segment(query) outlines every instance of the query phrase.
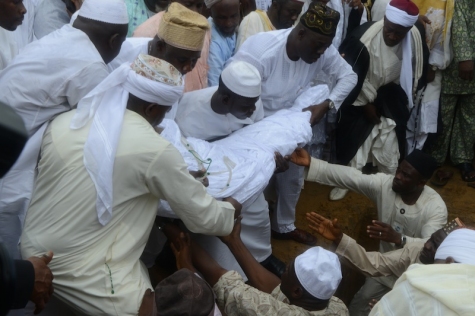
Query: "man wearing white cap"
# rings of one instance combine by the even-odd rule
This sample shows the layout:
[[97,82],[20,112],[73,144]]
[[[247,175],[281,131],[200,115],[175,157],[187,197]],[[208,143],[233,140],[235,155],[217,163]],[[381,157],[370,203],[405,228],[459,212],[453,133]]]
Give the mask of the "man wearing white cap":
[[253,257],[240,238],[241,217],[239,217],[230,236],[220,238],[229,248],[248,277],[248,284],[244,283],[243,278],[235,271],[229,271],[223,268],[214,260],[199,245],[190,242],[189,237],[172,224],[165,224],[162,228],[167,237],[171,240],[176,251],[183,258],[190,258],[183,260],[183,267],[193,271],[200,272],[208,283],[213,286],[219,308],[229,316],[240,315],[287,315],[291,316],[330,315],[348,316],[348,311],[344,303],[339,299],[333,296],[339,285],[342,277],[340,263],[336,255],[320,247],[312,247],[290,262],[285,273],[279,278],[260,265]]
[[[184,94],[178,103],[176,121],[184,137],[193,137],[209,141],[224,137],[245,126],[256,122],[264,118],[264,110],[260,99],[261,89],[261,77],[256,68],[248,63],[240,61],[232,62],[222,73],[219,82],[219,86],[209,88]],[[270,226],[268,205],[262,192],[255,202],[243,209],[243,241],[258,262],[269,263],[269,268],[278,275],[282,274],[285,268],[283,264],[273,256],[270,241]],[[239,266],[226,247],[216,238],[205,236],[196,236],[195,240],[199,240],[211,255],[222,266],[229,270],[241,270]],[[222,253],[228,253],[227,257]]]
[[304,2],[300,0],[274,0],[267,11],[258,9],[246,15],[240,24],[237,39],[235,51],[237,52],[244,41],[251,36],[258,33],[289,28],[293,26],[299,15],[302,10]]
[[[427,60],[429,52],[423,36],[424,30],[417,27],[419,8],[409,0],[392,0],[387,6],[384,20],[365,24],[356,29],[341,45],[340,50],[358,75],[359,80],[357,85],[343,104],[340,110],[341,117],[337,124],[336,137],[336,154],[338,163],[356,168],[360,170],[369,162],[378,167],[379,171],[389,174],[394,174],[398,166],[399,158],[406,156],[406,126],[411,112],[417,106],[426,83]],[[330,194],[330,200],[341,200],[348,191],[336,187]]]
[[428,315],[442,315],[446,316],[459,315],[472,315],[475,310],[475,298],[473,294],[475,290],[475,230],[463,228],[453,231],[438,248],[434,265],[426,266],[414,264],[399,278],[392,291],[385,295],[375,306],[370,314],[375,316],[390,315],[403,315],[407,316]]
[[146,37],[140,38],[128,38],[123,44],[119,55],[108,65],[112,71],[125,62],[131,63],[139,54],[147,54],[166,61],[170,63],[179,70],[182,76],[192,71],[201,55],[206,35],[209,29],[209,24],[205,17],[200,14],[190,10],[177,2],[172,2],[162,16],[162,18],[153,38]]
[[240,0],[205,0],[205,5],[210,11],[210,16],[208,20],[211,27],[211,40],[208,61],[209,68],[208,75],[208,85],[209,87],[218,85],[220,75],[225,66],[226,62],[231,58],[234,53],[236,44],[236,32],[238,28],[240,20]]
[[[235,208],[241,207],[233,200],[217,201],[206,193],[206,189],[187,172],[186,166],[177,149],[158,135],[153,127],[160,123],[166,113],[182,94],[183,82],[181,74],[170,63],[145,55],[139,55],[132,65],[125,64],[112,73],[79,103],[78,110],[58,116],[49,126],[43,139],[42,150],[35,190],[28,212],[21,244],[23,257],[28,257],[44,253],[44,249],[53,249],[56,255],[50,266],[55,276],[54,283],[55,292],[51,306],[51,315],[70,315],[71,312],[90,315],[150,315],[147,311],[154,306],[152,288],[147,271],[139,259],[152,228],[159,199],[167,200],[188,229],[195,232],[224,236],[232,231]],[[52,309],[64,305],[68,312]]]
[[[262,91],[261,98],[263,103],[265,117],[269,116],[281,109],[290,108],[299,95],[308,87],[317,74],[322,74],[336,78],[336,84],[331,90],[329,98],[320,104],[311,104],[305,109],[312,112],[311,123],[315,124],[329,111],[336,111],[357,82],[357,77],[348,64],[331,44],[335,35],[340,17],[339,13],[318,2],[313,2],[298,24],[295,28],[260,33],[250,37],[243,44],[230,61],[238,60],[245,61],[255,66],[261,75],[262,81]],[[295,209],[303,182],[303,169],[291,164],[289,170],[276,176],[277,200],[272,219],[272,226],[273,236],[283,239],[292,239],[305,244],[314,245],[317,241],[311,234],[295,227]]]
[[13,254],[17,253],[17,245],[34,182],[35,168],[40,149],[41,139],[48,121],[60,113],[71,110],[88,93],[108,75],[107,65],[118,53],[127,32],[128,17],[123,0],[86,0],[77,19],[73,25],[68,25],[29,45],[19,54],[11,64],[0,73],[0,101],[12,107],[23,118],[30,138],[16,164],[2,180],[0,187],[0,235],[8,246],[9,251]]

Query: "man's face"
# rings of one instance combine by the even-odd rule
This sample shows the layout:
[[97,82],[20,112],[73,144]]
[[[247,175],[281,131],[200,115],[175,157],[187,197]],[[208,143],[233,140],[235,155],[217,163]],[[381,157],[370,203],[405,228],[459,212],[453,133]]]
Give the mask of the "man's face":
[[333,37],[327,36],[322,35],[311,31],[306,28],[304,35],[300,37],[299,46],[299,53],[300,57],[304,62],[308,64],[312,64],[316,62],[325,51],[332,43]]
[[245,119],[252,116],[252,115],[256,109],[256,103],[260,97],[253,98],[249,98],[240,96],[234,94],[230,98],[230,113],[234,116],[239,119]]
[[216,26],[222,34],[224,36],[229,37],[233,36],[236,32],[237,28],[239,24],[240,17],[239,8],[240,4],[239,0],[223,0],[211,6],[211,16]]
[[280,5],[278,3],[278,25],[276,25],[276,29],[284,29],[292,27],[297,19],[302,10],[303,2],[299,2],[290,0]]
[[22,0],[0,0],[0,27],[1,27],[9,31],[14,31],[18,26],[22,24],[25,15],[27,11],[23,4]]
[[404,27],[400,25],[390,22],[385,16],[384,18],[383,37],[384,41],[387,46],[392,47],[397,45],[401,42],[412,27]]
[[160,54],[160,56],[153,56],[162,59],[168,62],[177,68],[183,76],[184,75],[193,70],[197,62],[201,55],[201,51],[191,51],[178,48],[164,43],[163,50]]
[[175,2],[179,3],[184,6],[190,10],[200,14],[202,14],[202,13],[204,6],[204,0],[175,0],[170,2]]
[[419,257],[420,261],[424,264],[430,264],[434,263],[434,260],[436,252],[438,248],[443,241],[447,236],[443,229],[439,229],[431,235],[430,239],[426,241],[422,250]]
[[403,160],[398,167],[396,171],[396,174],[393,180],[392,189],[395,192],[400,194],[403,193],[409,193],[415,191],[419,187],[425,184],[421,176],[417,170],[412,167],[406,160]]

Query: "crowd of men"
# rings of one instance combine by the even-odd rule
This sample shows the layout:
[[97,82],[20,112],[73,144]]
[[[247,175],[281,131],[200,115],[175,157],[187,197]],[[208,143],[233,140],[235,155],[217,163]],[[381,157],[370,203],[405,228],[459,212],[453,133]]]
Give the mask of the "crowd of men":
[[[443,187],[454,174],[442,168],[447,158],[460,170],[463,181],[474,182],[475,106],[475,2],[465,0],[193,0],[0,0],[0,103],[2,132],[19,122],[16,132],[25,134],[24,148],[6,150],[0,158],[0,249],[2,298],[0,312],[18,315],[250,315],[475,315],[475,231],[458,219],[448,222],[448,211],[442,197],[426,183]],[[342,200],[350,189],[375,202],[378,218],[367,225],[368,237],[381,241],[378,252],[368,252],[343,232],[336,219],[330,220],[314,212],[306,214],[310,230],[334,242],[328,250],[316,245],[316,236],[295,226],[295,212],[304,180],[334,187],[329,199]],[[252,128],[263,135],[278,135],[275,128],[304,135],[307,142],[294,145],[289,152],[279,152],[262,137],[240,137],[240,148],[253,148],[238,161],[232,161],[233,149],[221,141]],[[367,278],[348,306],[334,295],[342,278],[342,262]],[[271,238],[297,241],[311,247],[286,265],[272,254]],[[178,271],[157,283],[149,274],[168,239]],[[225,154],[221,160],[192,145],[214,143]],[[190,163],[178,146],[167,138],[176,125],[180,144],[197,162]],[[238,180],[255,190],[248,194],[226,194]],[[308,95],[317,101],[295,111],[296,99]],[[263,170],[271,166],[271,173],[246,174],[246,165]],[[306,115],[305,126],[292,126],[292,118]],[[223,171],[210,172],[211,164],[223,166]],[[287,121],[273,119],[286,111]],[[282,136],[275,142],[294,143]]]

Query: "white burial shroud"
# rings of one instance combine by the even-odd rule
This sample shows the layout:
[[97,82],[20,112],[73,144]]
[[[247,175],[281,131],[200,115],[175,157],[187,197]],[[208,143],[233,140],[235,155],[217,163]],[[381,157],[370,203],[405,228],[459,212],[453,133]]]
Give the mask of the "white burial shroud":
[[[326,85],[318,85],[308,89],[297,98],[292,108],[282,110],[260,121],[236,131],[225,138],[212,143],[191,137],[186,138],[182,137],[178,126],[173,120],[165,119],[160,126],[164,128],[161,135],[176,147],[186,162],[190,171],[195,171],[208,168],[208,175],[209,185],[206,190],[210,195],[218,199],[232,197],[245,206],[251,205],[266,187],[275,170],[274,152],[280,152],[282,156],[289,155],[297,148],[304,146],[309,142],[312,136],[312,130],[309,122],[311,113],[308,111],[302,112],[303,108],[323,102],[329,95],[329,91]],[[162,203],[158,214],[162,216],[175,217],[170,211],[168,203]]]

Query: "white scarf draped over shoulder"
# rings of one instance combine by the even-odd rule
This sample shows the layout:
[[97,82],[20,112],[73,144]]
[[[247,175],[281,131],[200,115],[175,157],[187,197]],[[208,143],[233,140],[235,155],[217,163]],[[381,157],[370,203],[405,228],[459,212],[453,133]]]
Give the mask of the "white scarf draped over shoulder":
[[118,145],[125,111],[130,93],[142,100],[152,103],[168,106],[172,106],[183,93],[183,85],[174,86],[148,79],[132,70],[130,64],[126,63],[122,65],[114,71],[102,82],[79,102],[77,112],[71,122],[70,129],[81,129],[92,119],[90,131],[84,147],[84,164],[96,188],[97,194],[96,204],[98,219],[102,225],[106,225],[112,218],[113,192],[113,169],[115,156]]

